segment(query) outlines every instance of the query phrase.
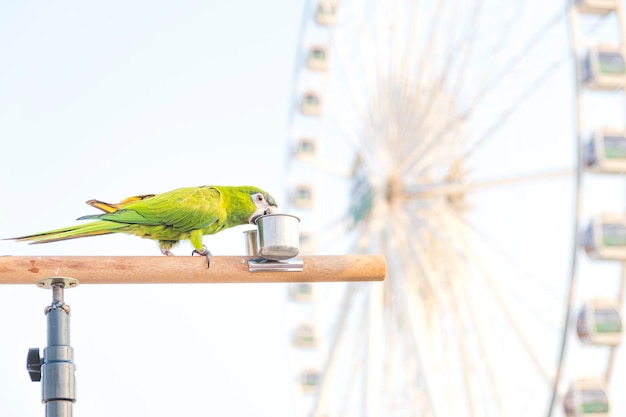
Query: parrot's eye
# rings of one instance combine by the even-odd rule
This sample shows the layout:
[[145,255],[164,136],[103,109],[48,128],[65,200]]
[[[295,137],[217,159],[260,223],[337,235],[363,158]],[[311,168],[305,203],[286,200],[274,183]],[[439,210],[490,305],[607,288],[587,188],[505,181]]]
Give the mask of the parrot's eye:
[[258,202],[262,202],[264,199],[263,195],[261,194],[256,194],[256,199]]

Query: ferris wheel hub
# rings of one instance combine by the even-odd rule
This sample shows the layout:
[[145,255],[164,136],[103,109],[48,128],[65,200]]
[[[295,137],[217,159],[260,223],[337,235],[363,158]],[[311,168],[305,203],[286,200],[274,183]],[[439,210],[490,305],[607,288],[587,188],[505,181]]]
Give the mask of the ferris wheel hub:
[[384,191],[385,199],[387,203],[392,204],[397,201],[406,197],[403,183],[397,175],[391,175],[387,180]]

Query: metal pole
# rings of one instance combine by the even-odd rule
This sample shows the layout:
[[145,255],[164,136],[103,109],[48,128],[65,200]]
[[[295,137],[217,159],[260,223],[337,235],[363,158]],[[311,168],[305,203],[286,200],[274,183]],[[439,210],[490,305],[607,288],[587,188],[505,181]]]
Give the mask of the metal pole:
[[47,319],[47,346],[44,350],[43,358],[39,358],[39,348],[30,349],[27,360],[27,369],[33,381],[42,381],[42,401],[45,405],[45,417],[72,417],[72,405],[76,401],[75,386],[75,366],[73,362],[73,350],[70,344],[70,325],[69,321],[70,307],[64,303],[64,289],[74,287],[78,284],[77,280],[71,278],[56,277],[41,280],[36,284],[42,288],[51,288],[53,297],[52,304],[44,309]]

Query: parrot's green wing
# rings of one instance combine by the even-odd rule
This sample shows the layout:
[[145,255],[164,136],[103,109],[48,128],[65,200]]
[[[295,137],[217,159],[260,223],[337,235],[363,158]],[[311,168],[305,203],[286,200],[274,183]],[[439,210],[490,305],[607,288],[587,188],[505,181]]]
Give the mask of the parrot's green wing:
[[150,207],[151,212],[156,214],[163,222],[179,230],[187,230],[200,229],[208,226],[218,221],[223,221],[227,214],[220,191],[217,188],[205,186],[206,187],[186,188],[180,189],[159,195],[165,198],[156,198],[145,200],[146,204]]
[[183,188],[164,193],[148,198],[128,203],[122,209],[109,213],[81,217],[80,220],[92,219],[106,220],[121,223],[151,226],[165,225],[181,231],[187,231],[204,228],[224,218],[226,214],[219,190],[213,187],[196,187],[194,188]]
[[114,212],[100,215],[90,215],[82,216],[76,220],[107,220],[119,223],[133,224],[150,225],[158,225],[163,223],[147,218],[135,210],[126,209],[122,209]]

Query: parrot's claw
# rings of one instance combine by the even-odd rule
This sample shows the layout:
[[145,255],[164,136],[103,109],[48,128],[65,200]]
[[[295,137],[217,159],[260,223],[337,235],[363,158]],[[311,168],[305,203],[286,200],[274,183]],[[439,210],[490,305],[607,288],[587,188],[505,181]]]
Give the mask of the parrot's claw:
[[207,268],[210,268],[210,264],[212,256],[211,252],[208,250],[206,246],[203,246],[201,250],[195,250],[192,252],[192,256],[194,255],[205,256],[207,260]]
[[168,249],[161,248],[161,251],[163,255],[170,256],[174,256],[174,254]]

